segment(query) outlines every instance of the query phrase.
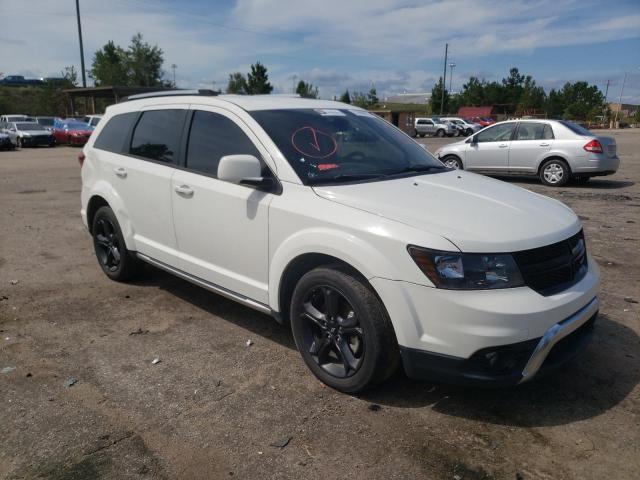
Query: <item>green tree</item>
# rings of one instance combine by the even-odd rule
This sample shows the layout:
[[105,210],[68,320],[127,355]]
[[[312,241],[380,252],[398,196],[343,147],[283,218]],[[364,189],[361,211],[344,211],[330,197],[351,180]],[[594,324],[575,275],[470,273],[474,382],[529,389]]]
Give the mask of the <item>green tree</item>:
[[78,74],[74,66],[66,66],[60,74],[61,78],[63,78],[66,84],[65,87],[72,87],[77,85],[78,78]]
[[126,51],[112,41],[107,42],[102,48],[95,53],[90,74],[97,85],[151,86],[172,86],[169,82],[163,80],[162,66],[164,62],[164,52],[157,46],[152,46],[143,40],[142,34],[136,33]]
[[375,87],[372,86],[368,93],[367,94],[367,102],[369,109],[378,105],[379,101]]
[[[443,79],[441,76],[438,81],[432,89],[430,98],[429,103],[433,112],[437,112],[443,114],[449,112],[449,103],[450,97],[448,91],[444,87],[443,83]],[[440,107],[443,101],[443,108]],[[444,103],[443,100],[443,94],[444,96]]]
[[339,101],[344,103],[351,104],[351,97],[349,93],[349,92],[348,88],[341,96],[339,100]]
[[105,85],[130,85],[129,80],[126,63],[127,63],[126,52],[120,47],[115,45],[114,41],[110,41],[94,54],[92,66],[89,72],[90,77],[94,79],[96,86]]
[[356,91],[355,90],[351,96],[351,104],[363,108],[368,108],[368,102],[367,97],[364,93]]
[[164,52],[157,46],[152,46],[143,40],[142,34],[137,33],[132,39],[127,51],[126,58],[127,71],[131,85],[140,86],[162,86],[167,84],[162,79],[163,74],[162,70],[162,66],[164,62]]
[[468,82],[463,85],[460,95],[460,104],[463,106],[481,106],[485,105],[485,89],[486,83],[484,80],[480,81],[477,77],[473,76],[469,78]]
[[251,65],[251,72],[247,76],[247,94],[268,94],[272,92],[273,86],[268,82],[267,68],[258,61],[256,64]]
[[604,100],[604,96],[596,85],[590,85],[586,82],[580,81],[573,83],[566,82],[561,90],[551,90],[545,105],[545,108],[548,116],[556,118],[560,118],[582,120],[592,120],[594,117],[602,114],[606,107]]
[[318,87],[314,87],[311,83],[307,83],[302,80],[300,80],[297,86],[296,91],[297,94],[304,98],[310,98],[317,99],[319,96],[319,92]]
[[530,76],[526,76],[523,84],[522,89],[517,106],[517,111],[524,115],[534,113],[544,107],[546,96],[544,89],[536,84],[535,80]]
[[229,79],[228,84],[226,89],[226,93],[231,94],[247,94],[247,82],[245,76],[240,72],[235,72],[229,75]]

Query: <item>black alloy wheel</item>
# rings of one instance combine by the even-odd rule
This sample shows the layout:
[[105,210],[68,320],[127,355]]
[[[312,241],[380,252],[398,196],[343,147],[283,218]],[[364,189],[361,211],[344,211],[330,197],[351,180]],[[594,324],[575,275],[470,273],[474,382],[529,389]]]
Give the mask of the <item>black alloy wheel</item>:
[[111,220],[105,216],[97,219],[95,225],[94,240],[96,254],[103,267],[106,271],[113,272],[118,270],[121,260],[121,249],[120,242],[116,233],[116,229]]
[[310,289],[305,296],[302,317],[304,321],[302,329],[303,341],[303,346],[319,367],[332,376],[340,378],[346,378],[355,374],[361,366],[365,355],[365,339],[363,330],[353,307],[341,292],[332,286],[323,285]]

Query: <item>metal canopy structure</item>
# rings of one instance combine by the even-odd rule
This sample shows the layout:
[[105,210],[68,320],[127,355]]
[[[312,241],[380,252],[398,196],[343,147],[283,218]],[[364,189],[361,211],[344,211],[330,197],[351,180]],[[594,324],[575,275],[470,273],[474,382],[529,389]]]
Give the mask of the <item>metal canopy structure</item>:
[[167,86],[150,87],[134,86],[100,86],[93,87],[66,89],[63,91],[70,97],[71,107],[71,111],[75,113],[77,100],[82,98],[85,102],[86,109],[92,111],[86,113],[96,113],[95,102],[96,99],[104,99],[111,103],[118,103],[128,96],[170,90]]

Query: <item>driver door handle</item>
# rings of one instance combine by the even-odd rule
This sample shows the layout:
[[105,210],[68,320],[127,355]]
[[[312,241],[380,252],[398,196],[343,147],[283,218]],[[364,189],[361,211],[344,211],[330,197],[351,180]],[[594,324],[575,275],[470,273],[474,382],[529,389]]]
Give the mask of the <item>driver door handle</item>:
[[188,198],[192,197],[194,193],[193,189],[187,185],[181,185],[175,187],[175,192],[179,195]]
[[548,143],[540,143],[539,146],[544,147],[551,145]]
[[126,178],[127,174],[126,169],[121,167],[117,167],[119,168],[114,168],[114,172],[118,177],[122,178]]
[[501,148],[507,148],[508,146],[508,144],[504,143],[503,144],[499,144],[498,147]]

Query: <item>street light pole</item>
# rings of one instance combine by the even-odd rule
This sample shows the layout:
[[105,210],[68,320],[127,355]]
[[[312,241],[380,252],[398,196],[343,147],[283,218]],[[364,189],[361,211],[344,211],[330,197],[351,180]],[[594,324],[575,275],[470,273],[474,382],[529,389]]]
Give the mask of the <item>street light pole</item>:
[[81,65],[82,81],[83,87],[86,87],[86,76],[84,58],[83,45],[81,25],[80,12],[79,4],[79,0],[76,0],[76,6],[77,20],[79,40],[79,44],[81,61]]
[[446,71],[447,67],[448,49],[448,43],[446,43],[445,48],[444,70],[443,76],[441,101],[440,114],[441,116],[443,113],[444,103],[446,84]]
[[171,67],[173,71],[173,87],[176,88],[176,77],[175,73],[177,66],[174,62],[171,66]]
[[622,103],[621,103],[625,85],[627,76],[627,72],[625,72],[621,89],[619,98],[618,107],[616,111],[616,113],[614,121],[614,128],[617,128],[618,114],[620,111],[622,107]]
[[452,91],[452,86],[453,70],[456,66],[456,63],[453,62],[449,64],[450,70],[450,85],[449,92],[451,95]]

